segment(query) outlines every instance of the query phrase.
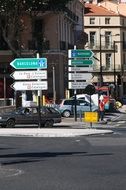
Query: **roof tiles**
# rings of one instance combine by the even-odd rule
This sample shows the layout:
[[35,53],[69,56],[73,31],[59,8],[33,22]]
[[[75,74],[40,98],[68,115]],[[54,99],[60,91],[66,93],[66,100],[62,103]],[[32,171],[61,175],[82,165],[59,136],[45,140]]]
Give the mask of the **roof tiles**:
[[120,15],[116,13],[105,8],[100,5],[97,5],[89,3],[85,3],[85,16],[118,16]]

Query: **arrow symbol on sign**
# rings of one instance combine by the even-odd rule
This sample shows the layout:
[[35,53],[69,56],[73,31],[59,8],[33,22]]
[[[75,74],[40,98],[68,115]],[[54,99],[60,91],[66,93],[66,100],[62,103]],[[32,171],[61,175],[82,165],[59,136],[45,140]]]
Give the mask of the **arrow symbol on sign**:
[[38,71],[16,71],[14,72],[10,75],[13,79],[18,80],[23,80],[36,79],[36,80],[47,79],[47,70],[40,70]]
[[17,81],[19,82],[14,82],[11,86],[11,88],[14,88],[12,89],[20,91],[25,90],[47,90],[47,81],[38,81],[40,82],[36,81],[29,81],[31,82],[27,81],[23,82],[21,81]]

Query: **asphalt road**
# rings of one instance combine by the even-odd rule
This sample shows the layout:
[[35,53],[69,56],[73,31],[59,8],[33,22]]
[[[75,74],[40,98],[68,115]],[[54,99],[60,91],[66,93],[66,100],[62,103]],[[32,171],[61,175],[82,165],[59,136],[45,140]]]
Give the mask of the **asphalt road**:
[[126,184],[126,139],[126,133],[122,131],[117,131],[113,134],[109,135],[100,135],[80,137],[68,138],[50,138],[12,137],[0,137],[0,165],[1,163],[0,172],[0,189],[3,190],[70,190],[68,189],[75,190],[125,190]]

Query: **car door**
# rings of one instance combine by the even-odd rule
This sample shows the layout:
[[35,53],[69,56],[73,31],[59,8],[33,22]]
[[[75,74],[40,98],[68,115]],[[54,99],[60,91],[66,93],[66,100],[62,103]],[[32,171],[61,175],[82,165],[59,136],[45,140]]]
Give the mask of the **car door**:
[[22,109],[18,110],[17,110],[15,114],[16,122],[16,124],[32,124],[33,122],[33,118],[32,113],[29,109],[29,113],[27,108],[27,112],[25,112],[25,108]]
[[[40,110],[40,114],[41,118],[40,116],[41,122],[41,124],[44,124],[47,119],[47,116],[49,119],[49,116],[46,109],[44,108],[46,107],[41,107]],[[39,111],[37,107],[35,109],[34,107],[33,114],[33,122],[34,124],[38,124],[39,122],[39,112],[37,111]]]
[[89,103],[84,100],[78,100],[78,104],[77,108],[79,113],[84,113],[82,112],[90,111],[90,103]]

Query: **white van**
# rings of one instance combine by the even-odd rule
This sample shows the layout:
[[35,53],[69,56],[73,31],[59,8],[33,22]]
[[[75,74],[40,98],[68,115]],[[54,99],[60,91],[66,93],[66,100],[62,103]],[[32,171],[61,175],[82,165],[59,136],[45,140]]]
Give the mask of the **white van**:
[[[84,94],[77,94],[76,97],[78,99],[83,99],[88,102],[90,103],[90,95]],[[91,103],[92,103],[96,106],[98,107],[98,94],[94,94],[92,95],[91,96]],[[74,97],[75,96],[70,97],[73,99]]]

